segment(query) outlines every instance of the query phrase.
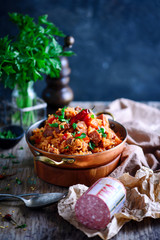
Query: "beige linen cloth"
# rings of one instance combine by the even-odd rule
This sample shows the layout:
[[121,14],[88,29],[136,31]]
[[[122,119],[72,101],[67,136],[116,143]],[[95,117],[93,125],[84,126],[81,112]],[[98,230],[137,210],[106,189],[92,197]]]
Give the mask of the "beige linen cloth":
[[74,209],[77,200],[89,187],[79,184],[70,187],[68,196],[58,203],[58,212],[63,218],[85,233],[89,238],[97,235],[103,239],[109,239],[116,235],[125,223],[131,220],[141,221],[146,217],[160,218],[160,172],[153,172],[156,170],[160,169],[160,112],[158,109],[150,107],[142,103],[136,102],[126,99],[117,99],[111,103],[107,109],[109,111],[114,115],[116,120],[124,125],[128,132],[128,138],[125,149],[122,154],[120,165],[110,174],[111,177],[118,178],[124,185],[127,191],[126,203],[120,213],[116,213],[104,231],[89,230],[76,221]]

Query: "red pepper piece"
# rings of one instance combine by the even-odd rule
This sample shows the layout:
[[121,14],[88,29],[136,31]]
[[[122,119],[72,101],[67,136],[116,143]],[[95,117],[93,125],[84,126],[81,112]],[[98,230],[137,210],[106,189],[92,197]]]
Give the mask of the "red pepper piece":
[[83,110],[73,117],[71,118],[70,122],[71,126],[72,124],[77,122],[78,120],[83,121],[87,115],[88,115],[89,111],[88,109],[85,109]]
[[82,139],[87,143],[91,142],[90,141],[90,139],[87,135],[85,138]]
[[77,133],[75,136],[75,138],[81,136],[82,133]]
[[62,138],[64,140],[66,140],[68,135],[69,134],[65,133]]
[[54,119],[58,119],[58,117],[55,117],[54,115],[48,119],[48,123],[52,124],[52,123]]
[[89,114],[87,114],[84,118],[83,121],[87,124],[85,125],[89,125],[91,118]]

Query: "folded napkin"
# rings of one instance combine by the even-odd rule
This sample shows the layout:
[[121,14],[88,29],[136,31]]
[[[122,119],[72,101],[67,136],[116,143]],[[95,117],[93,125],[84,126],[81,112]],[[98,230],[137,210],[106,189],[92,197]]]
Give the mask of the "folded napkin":
[[151,168],[152,170],[156,170],[160,168],[160,110],[149,106],[145,104],[133,101],[126,99],[118,99],[111,103],[106,111],[110,111],[115,117],[115,120],[119,122],[124,125],[128,132],[127,144],[122,154],[121,165],[110,175],[113,177],[117,177],[121,176],[124,172],[128,172],[134,176],[136,172],[141,166],[145,166]]
[[109,175],[112,177],[117,178],[125,185],[127,192],[127,197],[125,205],[120,213],[115,214],[108,226],[104,231],[89,230],[76,221],[74,209],[77,199],[87,190],[86,186],[79,184],[70,187],[68,196],[58,203],[58,211],[61,216],[86,234],[88,237],[99,236],[104,240],[109,239],[116,235],[123,225],[130,220],[142,221],[144,217],[160,218],[160,172],[154,173],[154,171],[160,169],[160,111],[147,105],[126,99],[118,99],[111,103],[106,110],[111,112],[115,116],[115,120],[123,124],[126,128],[128,132],[128,139],[121,157],[121,164]]

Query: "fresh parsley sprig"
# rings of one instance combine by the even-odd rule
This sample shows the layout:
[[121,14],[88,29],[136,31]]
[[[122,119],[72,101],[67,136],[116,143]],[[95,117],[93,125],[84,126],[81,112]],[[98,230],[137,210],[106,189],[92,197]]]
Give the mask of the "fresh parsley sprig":
[[37,24],[30,16],[17,13],[9,13],[10,20],[15,23],[18,27],[19,31],[18,35],[14,39],[7,36],[0,39],[0,79],[4,84],[4,86],[9,88],[14,89],[17,84],[20,89],[25,94],[28,87],[28,82],[33,81],[35,82],[40,79],[43,79],[43,74],[49,75],[51,77],[59,77],[60,72],[61,68],[60,56],[69,56],[73,55],[73,51],[64,51],[62,46],[58,42],[55,37],[66,37],[52,22],[47,21],[48,15],[39,16]]

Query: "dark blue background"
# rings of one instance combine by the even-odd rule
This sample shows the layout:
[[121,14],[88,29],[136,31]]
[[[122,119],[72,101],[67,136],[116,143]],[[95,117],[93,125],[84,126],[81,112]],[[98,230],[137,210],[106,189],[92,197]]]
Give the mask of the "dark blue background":
[[[74,100],[80,101],[83,100],[104,101],[111,100],[122,97],[144,101],[149,100],[156,101],[160,100],[160,1],[156,0],[76,0],[3,0],[0,6],[0,36],[2,37],[8,34],[12,35],[16,33],[16,26],[9,22],[8,12],[18,12],[28,14],[36,19],[39,15],[48,14],[48,19],[61,29],[65,34],[74,36],[75,42],[73,49],[77,55],[69,58],[70,66],[72,70],[70,82],[70,85],[74,92]],[[36,82],[35,89],[40,98],[45,85],[45,80]],[[6,95],[1,85],[0,90],[0,97]]]

